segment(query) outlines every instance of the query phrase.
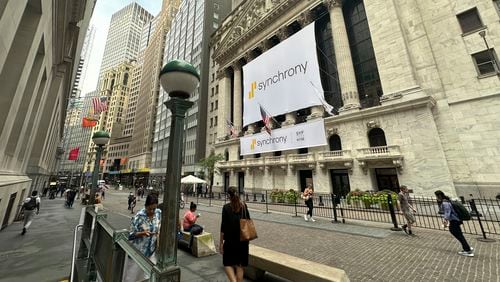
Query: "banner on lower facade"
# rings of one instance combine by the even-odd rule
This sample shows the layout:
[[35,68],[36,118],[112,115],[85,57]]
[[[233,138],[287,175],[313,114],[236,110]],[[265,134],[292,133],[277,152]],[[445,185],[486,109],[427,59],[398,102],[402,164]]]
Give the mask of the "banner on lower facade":
[[260,106],[264,107],[271,116],[275,116],[317,105],[321,106],[324,98],[323,89],[321,83],[319,66],[317,57],[315,35],[315,24],[311,23],[290,37],[243,66],[243,101],[244,105],[243,114],[243,126],[262,120]]
[[318,120],[299,124],[294,126],[283,128],[273,129],[270,135],[266,132],[243,137],[240,138],[240,149],[241,155],[248,155],[253,154],[288,150],[309,147],[323,146],[327,144],[323,118]]

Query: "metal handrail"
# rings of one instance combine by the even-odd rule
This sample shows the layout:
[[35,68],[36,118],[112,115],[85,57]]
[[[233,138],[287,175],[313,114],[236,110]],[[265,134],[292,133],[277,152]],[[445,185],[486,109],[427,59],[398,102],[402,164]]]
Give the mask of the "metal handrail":
[[76,257],[76,250],[77,238],[77,234],[79,229],[83,228],[83,224],[79,224],[75,227],[74,234],[73,246],[72,255],[71,267],[70,276],[70,282],[73,282],[74,280],[74,272]]

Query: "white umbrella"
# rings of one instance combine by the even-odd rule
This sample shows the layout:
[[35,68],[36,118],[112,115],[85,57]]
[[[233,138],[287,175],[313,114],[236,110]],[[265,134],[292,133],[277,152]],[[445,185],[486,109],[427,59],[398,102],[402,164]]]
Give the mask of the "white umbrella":
[[188,176],[182,178],[181,181],[182,184],[193,184],[193,192],[197,191],[196,190],[195,188],[196,184],[202,183],[206,183],[206,181],[197,177],[196,177],[192,175],[188,175]]

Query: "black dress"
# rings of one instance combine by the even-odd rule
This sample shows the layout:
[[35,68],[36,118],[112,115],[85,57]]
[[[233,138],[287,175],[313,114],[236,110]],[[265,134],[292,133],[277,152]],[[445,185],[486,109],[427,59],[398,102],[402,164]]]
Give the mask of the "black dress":
[[[241,211],[238,213],[234,213],[231,208],[229,203],[223,206],[222,214],[221,231],[224,235],[223,256],[223,266],[248,266],[249,245],[249,241],[240,242],[240,227],[239,222],[241,215]],[[249,215],[247,208],[245,212]]]

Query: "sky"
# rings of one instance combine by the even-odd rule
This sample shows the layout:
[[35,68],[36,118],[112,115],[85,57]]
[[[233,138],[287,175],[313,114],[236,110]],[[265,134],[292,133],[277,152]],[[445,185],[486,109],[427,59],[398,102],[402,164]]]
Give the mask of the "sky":
[[84,81],[82,81],[82,93],[85,94],[96,89],[97,83],[102,57],[104,52],[105,44],[110,22],[112,15],[119,10],[132,2],[136,2],[152,14],[156,16],[161,8],[162,0],[97,0],[91,20],[90,25],[95,25],[96,31],[94,42],[92,49],[86,76]]

